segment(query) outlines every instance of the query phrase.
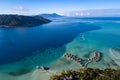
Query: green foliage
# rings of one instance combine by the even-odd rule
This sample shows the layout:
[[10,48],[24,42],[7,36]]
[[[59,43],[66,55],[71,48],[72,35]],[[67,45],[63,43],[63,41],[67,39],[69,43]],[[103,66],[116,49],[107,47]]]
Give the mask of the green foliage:
[[15,15],[0,15],[0,25],[2,25],[4,27],[25,27],[36,26],[51,22],[51,21],[47,19],[40,16],[29,16]]
[[[62,79],[71,80],[120,80],[120,69],[114,70],[116,69],[105,68],[107,69],[102,70],[95,68],[85,68],[87,69],[83,69],[75,70],[76,71],[72,70],[64,71],[59,75],[55,75],[51,76],[50,80],[64,80]],[[71,75],[72,77],[73,78],[70,77]]]

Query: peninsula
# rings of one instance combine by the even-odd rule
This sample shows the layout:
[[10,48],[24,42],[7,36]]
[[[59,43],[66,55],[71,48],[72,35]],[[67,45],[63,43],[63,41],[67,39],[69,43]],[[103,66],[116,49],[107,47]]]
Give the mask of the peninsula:
[[9,27],[7,28],[12,27],[24,27],[37,26],[51,22],[51,21],[43,17],[39,16],[30,16],[16,15],[0,15],[0,25],[3,27]]

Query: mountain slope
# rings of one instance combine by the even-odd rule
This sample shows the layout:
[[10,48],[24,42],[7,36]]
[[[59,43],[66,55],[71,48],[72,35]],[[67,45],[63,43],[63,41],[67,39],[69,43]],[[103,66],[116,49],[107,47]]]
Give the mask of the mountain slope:
[[51,17],[64,17],[60,15],[55,13],[51,13],[53,14],[41,14],[39,15],[46,18]]
[[39,17],[37,16],[33,16],[35,17],[31,16],[15,15],[0,15],[0,25],[1,25],[5,27],[13,27],[17,26],[24,27],[22,26],[26,27],[31,26],[36,26],[51,22],[51,21],[47,19],[40,16]]

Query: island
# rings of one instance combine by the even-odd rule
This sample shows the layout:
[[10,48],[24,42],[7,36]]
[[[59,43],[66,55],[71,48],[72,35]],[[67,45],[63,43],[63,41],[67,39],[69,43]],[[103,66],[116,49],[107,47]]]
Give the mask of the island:
[[51,22],[51,20],[45,18],[40,16],[31,16],[17,15],[0,15],[0,26],[5,27],[9,27],[7,28],[14,27],[26,27],[37,26]]
[[65,17],[56,13],[52,13],[50,14],[42,14],[38,15],[46,18],[53,17],[55,18],[56,17]]

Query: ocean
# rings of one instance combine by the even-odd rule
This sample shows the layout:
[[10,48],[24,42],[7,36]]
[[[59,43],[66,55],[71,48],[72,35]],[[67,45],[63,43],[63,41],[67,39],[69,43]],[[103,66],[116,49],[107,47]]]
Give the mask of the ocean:
[[[104,69],[105,68],[115,68],[115,69],[120,67],[119,61],[120,51],[120,19],[110,18],[106,19],[106,18],[101,19],[95,18],[89,18],[91,19],[85,18],[67,18],[63,17],[65,18],[52,18],[53,22],[39,26],[32,27],[28,27],[8,28],[0,28],[0,76],[0,80],[47,80],[51,74],[65,70],[82,68],[80,65],[73,61],[62,56],[66,53],[69,53],[77,56],[85,60],[86,60],[91,57],[95,51],[98,51],[102,53],[102,57],[100,61],[98,62],[92,62],[87,65],[87,67],[98,68]],[[50,68],[50,72],[44,73],[40,70],[36,70],[35,68],[37,65],[40,66],[46,66]]]

